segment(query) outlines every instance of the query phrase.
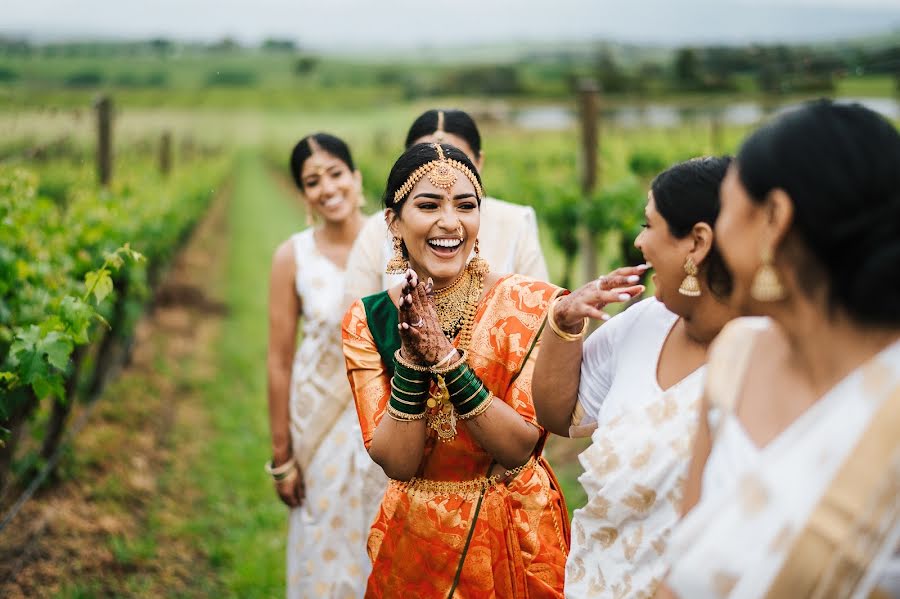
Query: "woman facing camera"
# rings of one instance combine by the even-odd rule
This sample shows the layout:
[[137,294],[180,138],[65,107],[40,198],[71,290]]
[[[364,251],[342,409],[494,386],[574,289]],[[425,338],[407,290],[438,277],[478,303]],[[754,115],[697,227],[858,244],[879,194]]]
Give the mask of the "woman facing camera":
[[722,254],[734,280],[733,302],[742,314],[768,317],[735,320],[716,341],[711,355],[706,397],[723,414],[712,429],[702,420],[686,501],[692,511],[674,532],[671,550],[673,565],[667,583],[681,598],[759,598],[900,596],[896,551],[900,536],[900,238],[900,136],[888,121],[864,107],[819,101],[785,114],[752,134],[743,145],[722,186],[722,210],[715,229]]
[[[341,355],[340,325],[344,262],[361,225],[361,176],[344,141],[322,132],[301,139],[291,152],[290,167],[310,220],[318,223],[294,235],[278,247],[273,258],[269,302],[268,391],[273,460],[266,466],[281,500],[291,508],[287,551],[288,597],[361,597],[370,565],[365,552],[365,537],[387,480],[368,457],[359,439],[359,429]],[[302,326],[303,340],[297,347],[297,328]]]
[[538,337],[550,301],[559,290],[554,286],[518,275],[498,276],[479,255],[480,206],[484,195],[478,171],[465,154],[451,145],[419,144],[405,151],[392,168],[383,198],[396,251],[388,266],[393,272],[406,272],[404,284],[354,302],[343,321],[344,354],[364,440],[370,454],[391,480],[370,533],[368,549],[374,564],[366,592],[369,597],[398,597],[409,594],[425,597],[561,597],[568,538],[566,511],[559,487],[541,454],[546,433],[536,422],[530,390],[534,360],[539,353]]
[[[687,470],[698,413],[708,346],[733,314],[724,302],[732,283],[714,246],[713,226],[719,211],[719,187],[729,163],[729,158],[698,158],[674,166],[655,177],[648,195],[644,229],[634,241],[649,265],[619,269],[552,303],[535,371],[532,393],[540,424],[562,436],[591,436],[592,444],[579,456],[585,472],[579,479],[588,495],[587,505],[573,513],[572,550],[567,563],[566,597],[651,597],[665,574],[666,564],[662,558],[670,531],[680,515],[681,489]],[[588,318],[607,319],[601,309],[610,302],[625,301],[644,289],[637,285],[639,275],[652,263],[655,294],[610,319],[581,344]]]
[[[518,273],[540,280],[548,280],[547,268],[538,239],[538,231],[534,209],[529,206],[518,205],[486,196],[480,206],[481,255],[488,261],[494,271],[500,273]],[[384,268],[394,252],[384,215],[380,212],[368,218],[361,231],[348,262],[348,282],[345,293],[345,300],[348,305],[354,300],[402,283],[402,275],[386,273]],[[461,110],[441,110],[431,109],[418,116],[408,130],[404,147],[409,148],[418,143],[445,143],[459,148],[469,159],[480,174],[484,163],[481,135],[475,122],[469,114]]]

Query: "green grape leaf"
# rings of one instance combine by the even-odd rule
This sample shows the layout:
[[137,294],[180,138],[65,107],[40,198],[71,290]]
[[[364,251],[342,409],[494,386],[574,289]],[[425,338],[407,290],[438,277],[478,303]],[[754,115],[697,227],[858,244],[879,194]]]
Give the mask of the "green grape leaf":
[[65,371],[68,365],[69,359],[74,347],[72,340],[68,338],[58,331],[54,331],[49,333],[39,342],[38,351],[46,355],[49,363],[60,371]]
[[89,328],[94,312],[93,308],[76,297],[70,296],[66,296],[62,301],[60,305],[60,315],[64,325],[71,334],[75,343],[80,344],[87,343],[89,339],[88,334]]
[[102,268],[98,270],[86,273],[85,278],[85,285],[89,294],[91,293],[95,296],[97,304],[101,303],[113,290],[113,284],[109,270]]
[[103,256],[105,260],[109,265],[118,270],[124,263],[123,258],[119,254],[118,249],[116,252],[108,253]]

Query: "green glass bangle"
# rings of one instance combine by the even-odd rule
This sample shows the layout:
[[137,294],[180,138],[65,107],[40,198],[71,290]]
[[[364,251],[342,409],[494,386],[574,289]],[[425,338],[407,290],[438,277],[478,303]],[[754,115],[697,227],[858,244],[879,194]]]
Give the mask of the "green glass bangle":
[[451,401],[456,408],[458,413],[463,413],[469,411],[476,404],[468,405],[480,397],[489,393],[489,391],[484,387],[483,383],[480,383],[479,387],[468,396],[457,396],[457,398],[451,397]]
[[399,384],[396,380],[392,379],[391,382],[391,388],[404,395],[414,397],[420,397],[426,395],[428,391],[428,387],[422,387],[415,389],[411,389],[405,388]]
[[391,395],[389,403],[389,407],[394,410],[410,415],[424,414],[426,410],[426,407],[424,403],[416,405],[409,405],[399,400],[395,396]]

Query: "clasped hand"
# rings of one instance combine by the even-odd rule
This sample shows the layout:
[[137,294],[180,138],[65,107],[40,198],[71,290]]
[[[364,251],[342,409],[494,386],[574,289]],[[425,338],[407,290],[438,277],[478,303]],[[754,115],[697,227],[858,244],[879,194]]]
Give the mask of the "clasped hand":
[[398,304],[398,328],[401,339],[401,353],[404,358],[424,366],[432,366],[452,352],[454,348],[443,332],[433,302],[433,284],[430,278],[427,282],[420,281],[414,270],[410,269],[406,271],[406,278]]

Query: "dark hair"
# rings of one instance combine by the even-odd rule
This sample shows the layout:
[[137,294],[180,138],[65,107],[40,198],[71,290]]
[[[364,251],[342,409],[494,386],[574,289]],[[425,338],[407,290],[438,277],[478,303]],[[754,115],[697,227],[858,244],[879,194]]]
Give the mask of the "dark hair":
[[[384,208],[390,208],[399,213],[409,194],[400,199],[396,204],[393,197],[417,168],[439,158],[434,144],[428,143],[421,143],[413,146],[405,151],[394,164],[389,174],[385,191],[383,197]],[[456,147],[448,144],[440,144],[445,158],[455,160],[463,164],[470,170],[481,186],[481,178],[476,168],[466,154]],[[478,204],[482,203],[479,197]]]
[[[794,206],[793,228],[808,251],[816,269],[801,268],[801,273],[818,270],[825,275],[830,306],[840,306],[861,323],[900,325],[900,136],[892,124],[873,111],[858,104],[837,104],[827,100],[817,100],[784,114],[750,135],[743,144],[737,158],[738,177],[755,203],[763,203],[770,190],[781,189],[788,194]],[[808,279],[803,284],[813,288],[824,281]]]
[[[656,209],[666,222],[671,234],[678,239],[686,237],[697,223],[706,223],[713,227],[718,216],[720,207],[719,191],[721,183],[732,160],[730,156],[717,157],[702,157],[675,164],[655,177],[651,184],[651,188]],[[732,289],[732,279],[714,243],[703,263],[702,269],[712,292],[721,298],[729,295]]]
[[301,139],[294,147],[290,156],[290,171],[299,190],[303,191],[302,170],[304,163],[313,154],[313,148],[310,142],[311,138],[323,150],[344,162],[351,171],[355,171],[354,163],[349,148],[345,142],[338,137],[325,133],[315,133]]
[[433,135],[438,129],[439,112],[443,112],[444,116],[443,131],[455,135],[465,140],[474,153],[476,160],[481,152],[481,137],[475,122],[468,113],[458,109],[444,110],[431,109],[423,113],[414,121],[409,130],[406,138],[405,147],[409,148],[417,140],[423,137]]

